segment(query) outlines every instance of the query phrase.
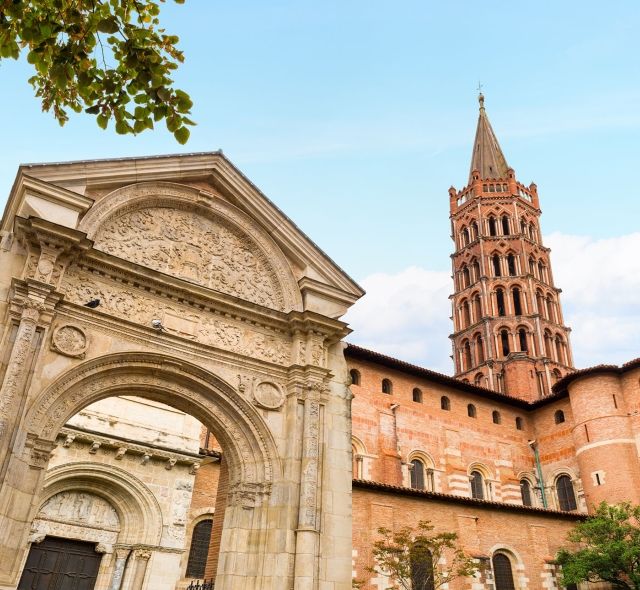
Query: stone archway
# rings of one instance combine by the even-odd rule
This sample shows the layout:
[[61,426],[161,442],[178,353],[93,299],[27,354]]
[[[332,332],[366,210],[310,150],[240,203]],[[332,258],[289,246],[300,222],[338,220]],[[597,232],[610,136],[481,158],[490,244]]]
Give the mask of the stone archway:
[[[11,557],[12,547],[6,546],[13,541],[14,568],[24,560],[25,535],[38,507],[36,502],[43,485],[43,474],[57,434],[67,420],[84,407],[103,398],[125,394],[148,398],[173,406],[193,416],[208,426],[223,446],[229,467],[229,504],[225,514],[223,538],[216,584],[217,589],[262,587],[266,580],[286,579],[290,566],[282,558],[289,531],[278,528],[279,515],[286,505],[270,500],[273,488],[282,483],[282,472],[276,446],[267,426],[254,407],[229,385],[211,373],[188,362],[153,353],[132,352],[108,355],[82,363],[61,376],[37,396],[27,409],[23,423],[24,441],[22,455],[14,456],[9,469],[14,476],[5,480],[4,496],[14,500],[16,508],[0,527],[11,535],[2,535],[4,556]],[[274,536],[281,538],[279,543],[273,543]]]

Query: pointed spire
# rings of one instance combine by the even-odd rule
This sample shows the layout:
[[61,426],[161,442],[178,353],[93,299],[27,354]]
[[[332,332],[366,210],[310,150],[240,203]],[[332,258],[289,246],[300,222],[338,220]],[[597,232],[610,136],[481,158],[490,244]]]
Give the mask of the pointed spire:
[[484,104],[484,95],[480,92],[478,97],[479,105],[479,115],[473,150],[469,178],[469,184],[472,180],[472,173],[475,169],[479,171],[481,179],[496,178],[507,178],[507,172],[509,167],[487,116]]

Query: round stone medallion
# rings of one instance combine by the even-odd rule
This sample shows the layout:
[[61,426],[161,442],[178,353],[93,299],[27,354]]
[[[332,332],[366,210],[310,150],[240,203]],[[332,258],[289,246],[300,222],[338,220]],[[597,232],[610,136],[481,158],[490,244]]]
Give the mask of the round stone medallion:
[[88,347],[88,340],[84,331],[79,327],[72,325],[63,325],[57,327],[54,331],[52,338],[52,344],[54,349],[61,354],[72,357],[83,358]]
[[258,405],[266,409],[273,410],[279,409],[282,405],[284,401],[284,396],[279,387],[270,382],[261,382],[255,387],[254,394],[254,398],[257,404]]

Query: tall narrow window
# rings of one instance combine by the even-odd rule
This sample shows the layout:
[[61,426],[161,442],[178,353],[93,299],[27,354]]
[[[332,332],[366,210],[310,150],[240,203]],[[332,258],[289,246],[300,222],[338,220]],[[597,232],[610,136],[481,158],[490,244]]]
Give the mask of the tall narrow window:
[[553,358],[553,350],[552,352],[553,344],[553,340],[549,331],[545,330],[544,335],[545,349],[545,353],[548,358]]
[[417,590],[434,590],[434,570],[433,557],[431,553],[426,547],[416,544],[411,549],[410,557],[411,579],[411,588]]
[[536,298],[537,302],[538,312],[542,318],[547,319],[546,311],[546,302],[543,295],[541,291],[538,290],[536,293]]
[[508,356],[510,352],[509,333],[505,328],[500,332],[500,336],[502,351],[504,357]]
[[534,259],[533,258],[529,258],[529,271],[531,275],[535,276],[536,272],[535,273],[536,268],[536,264]]
[[441,409],[447,411],[451,410],[450,409],[450,401],[448,397],[446,396],[442,396],[441,399]]
[[423,403],[423,398],[422,391],[418,388],[414,388],[412,394],[412,398],[413,402],[419,403]]
[[522,311],[521,294],[519,287],[514,287],[512,291],[513,302],[514,310],[515,315],[522,315]]
[[523,419],[520,417],[516,417],[515,420],[515,425],[517,430],[523,430]]
[[463,288],[464,288],[468,287],[471,283],[470,274],[469,268],[465,265],[462,270]]
[[479,333],[475,338],[475,344],[477,363],[478,365],[483,363],[485,360],[483,341],[482,337]]
[[482,475],[479,471],[475,470],[470,473],[471,497],[477,499],[484,499],[485,496],[484,491],[484,479]]
[[492,563],[494,576],[494,584],[495,590],[515,590],[515,588],[510,558],[501,553],[495,553],[492,559]]
[[481,373],[477,373],[474,379],[474,385],[479,386],[477,387],[483,386],[484,380],[484,375]]
[[510,254],[507,256],[507,260],[508,272],[510,276],[516,276],[517,273],[516,268],[516,258],[514,254]]
[[492,216],[488,218],[489,234],[491,236],[496,236],[497,234],[497,225],[495,217]]
[[481,295],[477,294],[473,297],[473,309],[475,318],[473,319],[477,322],[478,320],[479,322],[482,317],[482,310],[480,296]]
[[563,411],[561,410],[557,410],[554,414],[554,418],[555,424],[560,424],[565,422],[565,416]]
[[470,310],[468,301],[465,299],[462,304],[463,318],[463,326],[465,327],[469,326],[471,322],[470,315]]
[[392,384],[391,380],[385,378],[385,379],[382,380],[382,393],[387,394],[392,394]]
[[468,417],[475,418],[477,417],[477,411],[475,405],[469,403],[467,407]]
[[547,317],[550,321],[555,322],[553,301],[551,295],[548,295],[546,300],[547,310]]
[[522,502],[524,506],[533,506],[532,497],[531,485],[528,479],[522,479],[520,482],[520,488],[521,492]]
[[191,578],[204,578],[204,576],[211,535],[212,525],[212,520],[208,519],[199,522],[194,526],[186,571],[186,577]]
[[560,363],[566,364],[566,361],[564,357],[564,349],[563,342],[560,336],[556,336],[555,342],[556,346],[557,361]]
[[478,261],[474,260],[471,265],[473,270],[473,278],[474,282],[480,280],[480,266]]
[[567,511],[571,511],[576,510],[577,507],[574,489],[570,477],[567,475],[561,475],[556,481],[556,491],[560,510]]
[[470,238],[469,229],[465,227],[462,231],[462,242],[464,246],[468,245],[470,241]]
[[470,225],[470,229],[471,239],[474,240],[478,237],[478,226],[477,224],[474,220]]
[[496,299],[498,315],[501,316],[505,316],[506,314],[504,291],[501,287],[496,290]]
[[501,415],[499,411],[495,410],[492,413],[492,420],[494,424],[501,424]]
[[418,459],[413,459],[411,462],[411,488],[421,490],[425,489],[425,472],[424,465],[422,461]]
[[528,352],[527,334],[525,329],[521,327],[518,331],[519,343],[520,347],[520,351],[524,352]]
[[507,216],[503,216],[502,219],[502,231],[503,235],[510,235],[510,228],[509,217]]
[[361,376],[359,371],[355,369],[351,369],[350,372],[351,381],[352,385],[356,385],[359,386],[361,382]]
[[501,269],[501,263],[499,255],[495,254],[492,258],[493,269],[494,271],[494,276],[498,277],[502,276]]
[[469,370],[472,365],[472,359],[470,343],[468,340],[465,340],[463,344],[463,352],[464,366],[464,370]]
[[521,234],[525,235],[526,237],[527,231],[527,224],[525,220],[523,219],[521,219],[520,224]]
[[544,282],[544,266],[542,262],[540,260],[538,263],[538,276],[539,280]]
[[532,241],[537,241],[537,235],[536,231],[535,226],[532,222],[529,227],[530,231],[530,237]]

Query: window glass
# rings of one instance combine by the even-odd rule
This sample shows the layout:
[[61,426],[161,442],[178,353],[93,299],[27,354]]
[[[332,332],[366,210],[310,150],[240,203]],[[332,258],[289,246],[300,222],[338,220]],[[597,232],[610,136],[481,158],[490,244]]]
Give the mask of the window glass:
[[186,572],[186,577],[195,578],[203,578],[204,576],[211,535],[212,525],[212,519],[207,519],[196,524],[193,531]]

